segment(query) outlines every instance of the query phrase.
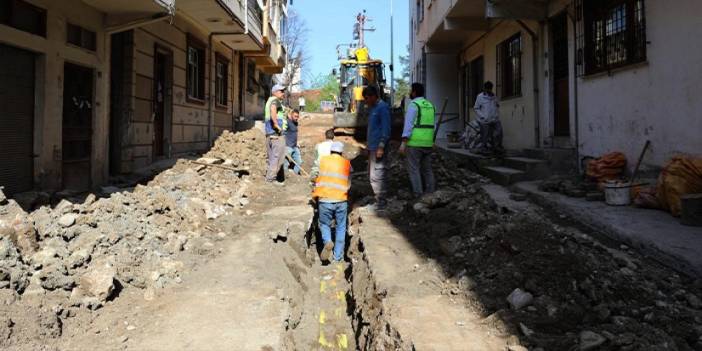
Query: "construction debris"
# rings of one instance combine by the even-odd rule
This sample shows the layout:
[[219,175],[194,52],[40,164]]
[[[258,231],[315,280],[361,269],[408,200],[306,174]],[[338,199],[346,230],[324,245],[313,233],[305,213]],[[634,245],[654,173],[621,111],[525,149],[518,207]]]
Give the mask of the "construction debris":
[[[438,155],[433,163],[440,190],[435,195],[426,197],[417,202],[410,202],[405,189],[409,189],[403,161],[398,158],[391,163],[391,203],[399,201],[401,210],[389,213],[389,218],[419,250],[438,262],[450,279],[439,287],[440,292],[451,296],[462,294],[469,302],[468,307],[485,316],[497,316],[509,326],[507,333],[524,335],[520,343],[532,350],[596,350],[702,350],[702,281],[682,275],[644,257],[625,246],[610,247],[568,223],[568,219],[540,210],[513,213],[497,206],[481,186],[485,180],[456,166],[450,159]],[[590,185],[569,181],[564,178],[545,182],[541,185],[553,191],[580,190],[594,192]]]
[[[76,315],[80,309],[96,310],[118,298],[122,289],[144,289],[145,299],[164,287],[179,283],[185,261],[197,256],[217,254],[214,242],[221,239],[221,230],[217,219],[226,213],[237,213],[249,203],[249,183],[263,174],[264,150],[257,142],[265,139],[260,131],[252,130],[236,134],[224,132],[210,152],[197,162],[181,160],[146,184],[130,188],[109,189],[109,197],[97,198],[90,193],[81,204],[64,200],[52,207],[44,206],[28,214],[13,200],[3,199],[0,211],[0,297],[15,296],[0,307],[0,348],[12,343],[2,333],[9,333],[15,341],[22,340],[40,343],[47,337],[61,336],[61,320]],[[47,304],[59,306],[64,313],[41,319],[31,313]],[[239,168],[247,168],[252,172],[230,172]],[[207,164],[202,170],[197,163]]]

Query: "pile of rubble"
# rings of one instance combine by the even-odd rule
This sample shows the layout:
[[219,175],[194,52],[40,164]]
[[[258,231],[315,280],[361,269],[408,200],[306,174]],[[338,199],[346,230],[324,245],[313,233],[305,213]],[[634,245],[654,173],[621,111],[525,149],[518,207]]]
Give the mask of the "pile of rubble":
[[[125,189],[115,189],[108,197],[98,198],[90,193],[81,204],[63,200],[53,207],[44,206],[28,214],[13,200],[9,200],[0,192],[0,304],[0,347],[19,340],[7,340],[11,336],[32,340],[45,336],[56,337],[61,334],[61,320],[75,315],[82,310],[96,310],[117,297],[122,289],[143,289],[145,299],[152,300],[160,288],[179,282],[187,260],[199,256],[210,256],[218,253],[215,242],[227,236],[233,226],[231,220],[220,221],[226,213],[246,214],[249,201],[251,180],[263,174],[263,135],[258,129],[238,134],[226,132],[219,138],[211,151],[199,160],[179,160],[174,167],[159,174],[147,184]],[[46,334],[46,323],[52,326],[54,332]],[[35,315],[49,316],[40,318]]]
[[[407,178],[404,166],[398,159],[390,167],[393,199],[390,203],[390,220],[427,256],[439,263],[450,278],[443,282],[439,288],[443,294],[464,296],[470,302],[468,306],[485,317],[484,323],[498,332],[520,336],[518,342],[532,350],[702,350],[702,280],[681,275],[641,255],[627,246],[597,239],[597,233],[584,232],[565,216],[534,209],[516,213],[498,207],[483,188],[484,179],[458,168],[450,160],[440,157],[434,164],[440,190],[415,202],[409,199]],[[571,190],[578,185],[560,182],[558,186]]]

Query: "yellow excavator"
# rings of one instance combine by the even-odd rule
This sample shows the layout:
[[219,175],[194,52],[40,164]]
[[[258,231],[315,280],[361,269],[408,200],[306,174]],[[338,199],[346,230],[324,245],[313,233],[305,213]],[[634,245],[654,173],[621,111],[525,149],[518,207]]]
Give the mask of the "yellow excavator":
[[[333,74],[337,76],[339,83],[339,95],[336,102],[336,108],[334,114],[334,130],[341,129],[362,138],[368,123],[367,109],[363,100],[362,92],[365,87],[375,86],[379,93],[379,98],[388,103],[389,92],[386,92],[386,81],[384,73],[385,66],[382,60],[371,59],[369,48],[364,45],[364,32],[374,30],[365,28],[367,18],[364,9],[363,13],[359,13],[356,18],[356,23],[354,27],[354,37],[357,41],[356,43],[336,46],[339,59],[339,71],[334,70]],[[393,115],[393,123],[399,117],[401,125],[402,113],[395,111]],[[342,54],[341,47],[348,47],[346,54]]]

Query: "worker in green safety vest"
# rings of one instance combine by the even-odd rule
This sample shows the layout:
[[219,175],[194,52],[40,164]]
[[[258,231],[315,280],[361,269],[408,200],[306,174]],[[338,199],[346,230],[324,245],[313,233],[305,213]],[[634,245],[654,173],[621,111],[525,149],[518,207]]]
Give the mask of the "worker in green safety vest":
[[410,98],[412,99],[406,111],[402,138],[402,143],[399,150],[401,154],[406,156],[407,166],[408,171],[413,193],[418,198],[425,194],[432,193],[435,191],[435,180],[432,168],[432,158],[434,142],[435,118],[436,113],[434,105],[424,97],[425,91],[424,86],[419,83],[413,83],[411,87]]

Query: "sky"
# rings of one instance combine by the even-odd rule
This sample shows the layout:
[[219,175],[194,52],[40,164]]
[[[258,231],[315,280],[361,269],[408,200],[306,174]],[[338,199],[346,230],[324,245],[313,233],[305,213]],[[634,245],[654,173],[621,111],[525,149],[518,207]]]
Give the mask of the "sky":
[[[391,0],[294,0],[292,7],[305,21],[309,31],[306,47],[310,57],[310,61],[302,80],[307,87],[312,78],[318,75],[331,73],[333,68],[338,68],[338,61],[336,51],[336,46],[353,42],[353,27],[357,14],[365,9],[368,17],[373,20],[369,25],[376,28],[375,32],[366,32],[365,41],[370,50],[371,57],[383,60],[387,67],[390,63],[390,15]],[[409,12],[407,0],[393,0],[395,78],[400,74],[399,56],[406,54],[406,49],[409,39]],[[386,72],[388,78],[390,73],[388,68]]]

